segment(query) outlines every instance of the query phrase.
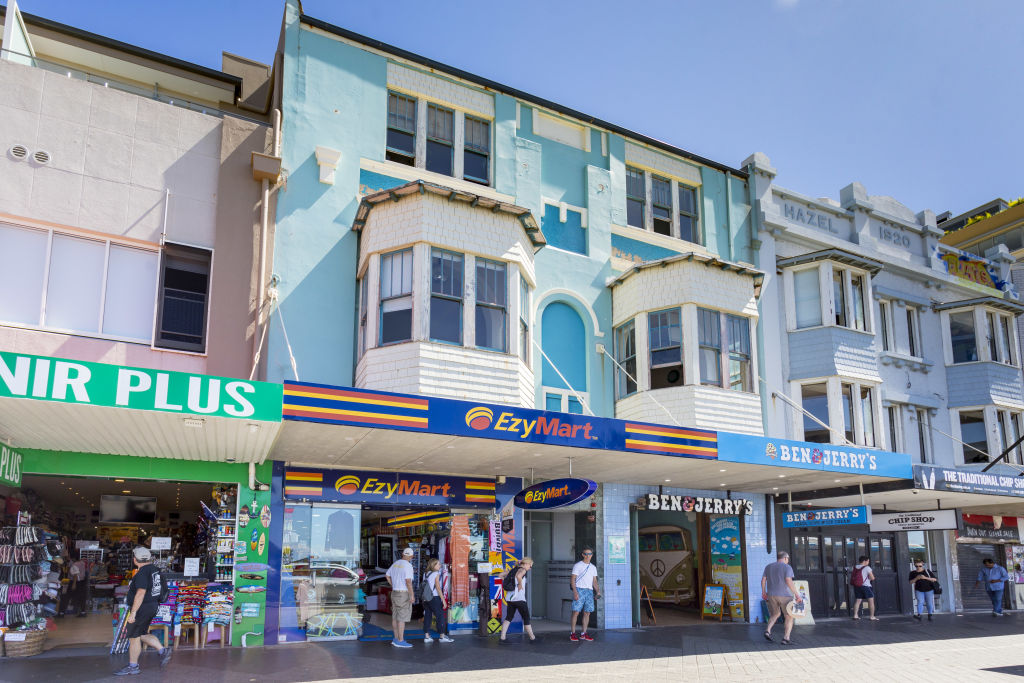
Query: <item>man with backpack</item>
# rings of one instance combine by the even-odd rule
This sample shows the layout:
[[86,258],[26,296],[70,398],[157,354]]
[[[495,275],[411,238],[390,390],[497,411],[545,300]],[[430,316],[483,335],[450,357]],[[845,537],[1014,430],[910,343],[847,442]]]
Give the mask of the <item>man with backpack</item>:
[[875,578],[870,566],[871,562],[869,556],[860,556],[858,563],[851,573],[850,585],[853,587],[855,600],[853,610],[853,619],[860,620],[859,612],[862,601],[868,601],[870,620],[875,621],[879,619],[875,616],[875,601],[872,584]]
[[150,624],[156,615],[160,604],[167,598],[167,590],[159,569],[152,562],[152,557],[149,549],[139,546],[133,550],[133,563],[137,570],[129,585],[126,599],[130,610],[126,620],[126,635],[129,640],[129,664],[114,673],[114,675],[137,675],[141,673],[138,662],[143,642],[157,650],[161,658],[160,666],[164,666],[171,660],[172,650],[171,645],[163,646],[159,640],[148,632]]

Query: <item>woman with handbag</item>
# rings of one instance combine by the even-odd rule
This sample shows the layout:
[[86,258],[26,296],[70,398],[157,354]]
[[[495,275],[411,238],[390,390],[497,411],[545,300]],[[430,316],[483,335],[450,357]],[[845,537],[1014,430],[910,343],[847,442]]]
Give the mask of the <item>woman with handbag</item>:
[[934,610],[934,596],[942,593],[937,576],[929,570],[924,568],[923,560],[915,560],[915,569],[909,573],[909,581],[914,586],[917,602],[917,613],[912,616],[919,621],[926,605],[928,612],[928,620],[931,621]]

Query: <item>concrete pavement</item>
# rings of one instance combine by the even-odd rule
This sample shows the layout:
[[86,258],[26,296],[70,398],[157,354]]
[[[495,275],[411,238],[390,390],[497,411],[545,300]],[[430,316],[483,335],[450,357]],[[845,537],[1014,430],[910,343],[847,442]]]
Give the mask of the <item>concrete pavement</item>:
[[[461,636],[452,644],[416,642],[411,650],[398,650],[385,643],[338,642],[294,644],[246,650],[234,649],[177,652],[168,668],[160,672],[154,653],[142,657],[143,674],[128,680],[245,683],[316,681],[378,677],[387,679],[491,681],[588,679],[592,681],[616,680],[759,681],[847,681],[860,677],[878,680],[968,681],[1019,680],[1024,670],[1024,615],[1013,614],[999,619],[984,614],[964,616],[939,615],[933,622],[917,622],[907,617],[885,618],[878,622],[831,621],[794,629],[794,646],[785,647],[762,639],[763,625],[721,624],[595,632],[595,643],[570,643],[565,632],[543,633],[534,644],[517,635],[503,645],[493,638]],[[122,665],[124,657],[113,659],[97,651],[55,651],[34,659],[0,659],[0,681],[112,681],[109,673]],[[776,639],[781,638],[781,626],[776,626]]]

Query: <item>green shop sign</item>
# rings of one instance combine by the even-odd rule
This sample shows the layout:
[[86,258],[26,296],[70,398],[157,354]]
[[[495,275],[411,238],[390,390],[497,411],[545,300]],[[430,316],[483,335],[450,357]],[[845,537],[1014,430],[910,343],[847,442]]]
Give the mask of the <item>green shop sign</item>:
[[0,444],[0,485],[5,485],[15,488],[19,488],[21,484],[21,479],[23,459],[23,455],[19,452],[4,445]]
[[46,357],[0,352],[0,398],[7,397],[209,416],[280,422],[281,418],[283,389],[282,385],[187,373],[127,367]]

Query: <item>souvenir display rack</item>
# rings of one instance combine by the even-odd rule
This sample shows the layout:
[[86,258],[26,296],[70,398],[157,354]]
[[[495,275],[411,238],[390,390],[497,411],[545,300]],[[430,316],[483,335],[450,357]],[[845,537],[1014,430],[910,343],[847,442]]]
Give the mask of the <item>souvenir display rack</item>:
[[47,606],[59,599],[58,589],[50,585],[51,571],[51,562],[55,556],[59,556],[61,549],[59,541],[47,541],[45,532],[37,527],[26,525],[0,528],[0,626],[4,632],[5,648],[9,656],[30,656],[41,652],[45,638],[46,620]]

